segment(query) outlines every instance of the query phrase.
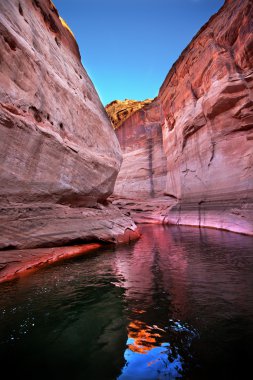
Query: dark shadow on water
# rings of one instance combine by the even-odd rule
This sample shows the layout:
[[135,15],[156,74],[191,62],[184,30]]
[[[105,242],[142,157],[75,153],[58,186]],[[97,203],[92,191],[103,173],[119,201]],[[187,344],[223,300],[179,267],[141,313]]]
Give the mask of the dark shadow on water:
[[79,379],[92,380],[101,379],[138,380],[161,379],[244,379],[247,368],[251,370],[251,358],[253,347],[253,238],[222,231],[186,227],[142,226],[142,238],[129,246],[107,247],[91,255],[81,257],[46,268],[28,277],[0,286],[0,361],[2,372],[8,370],[8,378],[24,377],[28,379]]

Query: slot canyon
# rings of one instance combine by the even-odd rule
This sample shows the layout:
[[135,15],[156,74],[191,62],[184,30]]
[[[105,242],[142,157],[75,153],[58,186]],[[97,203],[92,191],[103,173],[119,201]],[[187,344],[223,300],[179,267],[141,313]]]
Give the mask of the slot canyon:
[[[168,68],[155,98],[148,93],[145,100],[111,97],[109,102],[103,102],[91,64],[83,64],[76,33],[61,10],[66,10],[80,29],[85,21],[94,28],[87,34],[94,47],[94,56],[113,86],[118,71],[124,77],[122,51],[128,52],[124,42],[118,46],[115,31],[120,27],[131,44],[140,52],[146,43],[153,54],[166,42],[166,33],[159,36],[156,49],[149,41],[154,27],[161,26],[162,15],[182,26],[188,12],[178,21],[173,20],[173,14],[164,10],[179,10],[179,2],[134,0],[134,4],[111,0],[82,1],[38,0],[0,0],[0,7],[0,349],[2,373],[8,373],[8,378],[79,380],[178,380],[244,379],[248,377],[253,349],[253,38],[253,0],[226,0],[216,13],[201,27],[172,66]],[[122,61],[112,79],[106,68],[106,58],[96,59],[95,42],[101,41],[113,59]],[[199,5],[210,18],[212,1],[183,0],[187,11]],[[150,36],[144,31],[131,40],[131,27],[135,34],[150,18]],[[103,25],[104,19],[114,38],[109,40]],[[137,68],[138,59],[129,52],[129,61]],[[129,11],[134,17],[129,21]]]
[[[86,242],[122,242],[138,238],[139,232],[136,223],[182,224],[201,227],[213,227],[253,235],[253,171],[252,128],[253,116],[252,89],[253,77],[252,5],[251,1],[226,1],[224,5],[201,29],[182,53],[167,75],[156,98],[141,102],[129,100],[111,102],[106,109],[116,132],[116,137],[94,87],[81,63],[79,49],[72,32],[49,0],[23,2],[15,1],[1,2],[1,105],[1,143],[0,157],[1,177],[0,220],[1,226],[0,249],[6,250],[61,246]],[[7,257],[2,264],[6,270]]]

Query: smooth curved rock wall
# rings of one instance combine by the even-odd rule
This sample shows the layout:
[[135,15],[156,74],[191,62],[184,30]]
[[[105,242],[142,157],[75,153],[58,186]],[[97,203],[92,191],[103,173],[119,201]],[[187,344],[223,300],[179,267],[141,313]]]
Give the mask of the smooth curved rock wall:
[[[81,63],[78,46],[70,30],[60,18],[56,9],[50,0],[6,0],[0,2],[0,143],[0,221],[1,227],[0,248],[23,247],[60,244],[77,239],[96,239],[117,240],[117,236],[124,234],[125,229],[136,230],[133,222],[117,210],[106,206],[106,199],[112,192],[122,159],[120,147],[109,120],[92,83]],[[91,206],[95,208],[92,217]]]
[[[173,66],[165,80],[154,103],[161,105],[160,120],[156,120],[157,132],[162,128],[163,152],[167,159],[166,182],[161,182],[156,192],[168,196],[168,210],[162,214],[153,213],[153,219],[163,223],[184,224],[222,228],[242,233],[253,234],[253,64],[253,3],[249,0],[230,0],[204,25]],[[139,174],[135,170],[130,181],[128,174],[136,149],[129,140],[129,136],[135,136],[135,145],[145,145],[146,138],[133,132],[140,129],[140,111],[138,111],[123,123],[117,132],[124,154],[123,165],[116,184],[116,196],[127,198],[127,194],[136,199],[136,204],[144,203],[136,189],[139,182]],[[163,158],[157,166],[163,171],[164,163]],[[146,204],[153,203],[146,192]]]
[[253,233],[253,124],[253,25],[252,21],[253,11],[252,1],[245,0],[237,1],[227,1],[222,8],[198,34],[182,54],[168,75],[160,90],[159,94],[164,116],[163,128],[164,148],[168,163],[168,169],[166,190],[178,199],[178,204],[172,208],[167,218],[168,222],[196,225],[204,225],[227,229],[239,232]]

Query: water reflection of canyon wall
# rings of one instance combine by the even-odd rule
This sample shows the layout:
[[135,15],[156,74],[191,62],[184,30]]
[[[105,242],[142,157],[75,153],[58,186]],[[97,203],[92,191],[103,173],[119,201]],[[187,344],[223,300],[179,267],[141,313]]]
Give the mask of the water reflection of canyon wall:
[[125,246],[109,246],[82,257],[56,264],[14,282],[1,284],[0,313],[0,355],[3,372],[11,371],[12,378],[25,375],[32,378],[35,372],[38,378],[113,379],[125,380],[176,379],[182,375],[184,379],[203,380],[222,378],[249,378],[242,374],[243,370],[250,369],[253,346],[253,272],[252,237],[214,230],[185,227],[141,226],[143,234],[139,241]]
[[222,327],[216,320],[233,319],[235,312],[239,315],[247,309],[250,314],[253,310],[252,302],[248,304],[247,299],[252,300],[249,284],[245,278],[245,267],[250,266],[249,255],[252,239],[236,234],[213,230],[157,226],[156,228],[149,226],[142,226],[143,235],[140,241],[133,246],[131,255],[126,253],[126,248],[121,248],[121,252],[118,256],[115,264],[117,274],[120,278],[125,289],[125,298],[127,306],[128,328],[128,337],[125,354],[126,363],[119,380],[127,379],[142,367],[142,372],[137,379],[154,379],[159,373],[168,378],[173,379],[186,371],[192,359],[192,347],[198,347],[201,352],[200,335],[202,330],[206,331],[216,329],[212,336],[208,334],[204,340],[206,345],[213,339],[219,339],[217,335]]

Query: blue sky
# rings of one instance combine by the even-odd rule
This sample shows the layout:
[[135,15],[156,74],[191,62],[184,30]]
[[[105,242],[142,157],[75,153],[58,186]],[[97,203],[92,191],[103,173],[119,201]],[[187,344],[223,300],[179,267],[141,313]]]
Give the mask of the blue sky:
[[141,100],[155,97],[170,68],[180,54],[200,28],[223,4],[224,0],[53,0],[60,14],[72,29],[79,45],[83,64],[92,80],[104,105],[115,99],[132,99]]

